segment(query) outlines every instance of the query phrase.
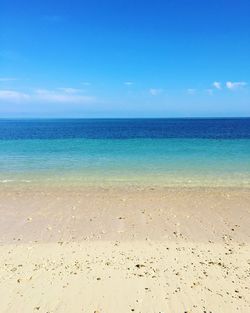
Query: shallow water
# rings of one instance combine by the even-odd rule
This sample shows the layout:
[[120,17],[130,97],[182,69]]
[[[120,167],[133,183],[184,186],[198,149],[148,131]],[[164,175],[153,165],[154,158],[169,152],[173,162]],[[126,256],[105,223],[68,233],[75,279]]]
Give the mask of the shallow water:
[[246,187],[250,186],[250,119],[132,119],[126,120],[116,119],[83,120],[0,120],[0,183],[9,184],[16,182],[24,182],[29,183],[42,181],[74,184],[87,183],[126,183],[157,184],[171,186],[239,186]]

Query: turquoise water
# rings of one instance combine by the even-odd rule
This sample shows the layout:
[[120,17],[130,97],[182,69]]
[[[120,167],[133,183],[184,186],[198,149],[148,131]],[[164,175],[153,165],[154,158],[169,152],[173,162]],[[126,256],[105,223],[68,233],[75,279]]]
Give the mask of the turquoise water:
[[0,140],[0,183],[9,184],[18,182],[29,183],[36,182],[80,184],[91,184],[120,183],[177,186],[181,185],[188,186],[235,186],[250,187],[250,139],[218,139],[166,138],[102,139],[71,138],[73,139],[28,139]]

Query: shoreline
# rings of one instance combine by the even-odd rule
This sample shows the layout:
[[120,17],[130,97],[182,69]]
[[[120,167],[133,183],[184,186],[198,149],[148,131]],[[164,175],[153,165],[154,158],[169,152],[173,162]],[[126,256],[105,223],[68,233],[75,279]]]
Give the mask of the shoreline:
[[165,183],[162,181],[153,181],[147,180],[143,181],[135,180],[134,181],[128,180],[96,180],[98,179],[92,181],[87,179],[85,180],[69,180],[65,179],[57,180],[50,179],[48,180],[44,179],[36,180],[26,179],[20,180],[10,179],[8,178],[0,180],[0,192],[7,189],[14,190],[29,190],[33,189],[38,191],[42,189],[57,189],[73,191],[83,189],[93,189],[100,190],[104,189],[111,190],[128,190],[132,189],[145,190],[149,189],[162,190],[203,190],[201,191],[210,190],[235,190],[250,191],[250,184],[230,184],[232,183],[225,184],[224,182],[220,184],[210,184],[212,183],[205,184],[195,183],[197,184],[185,183],[181,182],[177,184],[169,183]]
[[4,175],[4,178],[0,178],[0,189],[7,187],[11,188],[20,187],[28,188],[33,187],[39,187],[44,188],[48,187],[53,188],[120,188],[151,188],[151,187],[160,189],[163,188],[174,188],[178,189],[185,188],[223,188],[250,189],[250,176],[240,177],[236,174],[232,175],[230,173],[216,176],[210,174],[194,175],[194,173],[188,173],[181,175],[174,173],[170,175],[163,175],[143,173],[139,175],[129,174],[125,176],[123,172],[114,176],[114,173],[108,174],[94,174],[83,176],[80,174],[72,174],[50,175],[42,173],[44,174],[36,174],[12,176]]
[[111,187],[97,186],[82,187],[64,186],[20,186],[0,188],[0,243],[11,243],[19,238],[20,243],[35,240],[41,242],[64,240],[80,241],[89,238],[101,240],[112,240],[116,238],[127,241],[132,240],[144,240],[148,238],[154,240],[176,240],[177,236],[173,232],[181,233],[185,240],[209,242],[208,240],[220,242],[225,233],[229,236],[240,233],[243,240],[250,242],[250,235],[248,228],[250,221],[250,190],[246,188],[188,188],[129,186],[115,186]]

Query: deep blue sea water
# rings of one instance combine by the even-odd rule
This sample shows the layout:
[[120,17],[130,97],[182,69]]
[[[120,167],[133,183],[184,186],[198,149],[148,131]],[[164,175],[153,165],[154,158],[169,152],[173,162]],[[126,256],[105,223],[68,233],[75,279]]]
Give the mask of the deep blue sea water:
[[10,184],[18,182],[29,183],[41,181],[51,183],[93,183],[101,184],[110,183],[147,184],[151,185],[160,184],[170,186],[235,186],[250,187],[250,118],[236,118],[234,119],[76,119],[10,120],[4,119],[0,120],[0,182]]

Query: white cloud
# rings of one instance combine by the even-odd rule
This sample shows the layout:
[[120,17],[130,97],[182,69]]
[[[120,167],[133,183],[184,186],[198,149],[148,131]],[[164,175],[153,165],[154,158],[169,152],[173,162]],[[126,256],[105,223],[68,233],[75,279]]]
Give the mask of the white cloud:
[[56,90],[38,89],[32,92],[28,93],[21,92],[13,90],[0,90],[0,101],[25,103],[30,102],[35,102],[58,103],[65,103],[80,104],[89,103],[95,101],[95,97],[80,94],[72,92],[74,91],[66,89],[68,90],[62,90],[58,89]]
[[0,100],[10,102],[17,102],[26,101],[30,99],[30,95],[25,93],[20,92],[12,90],[0,90]]
[[212,82],[214,83],[212,84],[214,88],[219,89],[219,90],[222,89],[221,82],[220,82],[214,81],[216,82]]
[[152,88],[151,89],[150,87],[149,92],[152,96],[156,96],[162,93],[162,89]]
[[188,90],[187,88],[187,93],[190,95],[194,95],[196,93],[196,89],[189,88]]
[[228,89],[233,90],[246,86],[248,84],[245,82],[234,82],[228,81],[227,83],[226,81],[226,86]]
[[0,82],[4,82],[13,81],[17,80],[17,78],[5,77],[0,77]]
[[127,81],[123,83],[125,84],[124,85],[130,86],[134,84],[133,83],[132,81]]

